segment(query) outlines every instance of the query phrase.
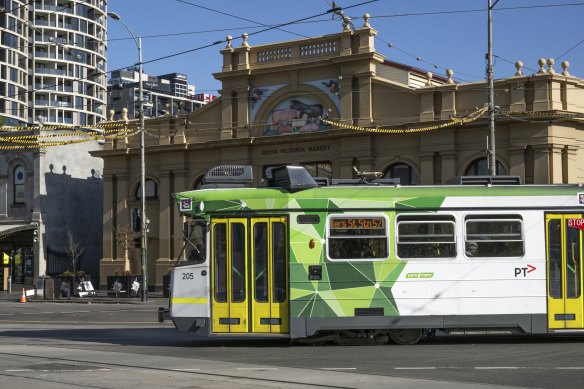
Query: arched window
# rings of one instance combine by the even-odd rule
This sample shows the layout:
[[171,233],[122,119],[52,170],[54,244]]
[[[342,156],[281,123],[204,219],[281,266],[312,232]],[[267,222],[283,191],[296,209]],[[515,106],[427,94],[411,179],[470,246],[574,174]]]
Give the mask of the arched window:
[[[465,175],[473,176],[480,175],[489,175],[489,169],[487,160],[486,156],[475,160],[470,164],[465,173]],[[507,173],[505,169],[501,163],[498,160],[496,163],[496,175],[506,175]]]
[[[158,187],[156,182],[151,179],[146,179],[145,181],[146,193],[146,199],[158,199]],[[141,188],[139,184],[138,186],[135,195],[136,200],[141,199]]]
[[14,170],[14,204],[24,204],[26,200],[26,173],[24,168],[22,165],[18,165]]
[[414,169],[410,166],[404,163],[396,163],[388,168],[385,173],[384,178],[400,178],[400,185],[417,185],[417,175]]

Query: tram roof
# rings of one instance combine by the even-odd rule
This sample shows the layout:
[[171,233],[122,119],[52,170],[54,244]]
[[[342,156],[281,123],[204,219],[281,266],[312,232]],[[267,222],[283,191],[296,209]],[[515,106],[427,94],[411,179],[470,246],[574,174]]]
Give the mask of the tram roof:
[[[464,186],[456,185],[434,186],[378,186],[362,185],[360,186],[338,186],[320,187],[296,191],[291,191],[281,188],[268,187],[252,188],[214,188],[181,192],[174,195],[177,200],[188,199],[195,204],[204,203],[204,211],[209,212],[221,210],[226,211],[296,209],[336,208],[341,210],[347,208],[395,208],[406,209],[454,207],[458,208],[473,207],[531,207],[542,208],[554,206],[581,207],[584,211],[584,205],[579,202],[579,194],[584,195],[584,185],[556,185]],[[197,213],[201,212],[201,206],[192,208]],[[498,199],[486,200],[494,197]]]

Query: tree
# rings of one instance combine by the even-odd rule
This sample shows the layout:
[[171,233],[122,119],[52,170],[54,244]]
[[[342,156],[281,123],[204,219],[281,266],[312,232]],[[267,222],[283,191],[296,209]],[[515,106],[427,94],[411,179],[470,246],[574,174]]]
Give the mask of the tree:
[[84,250],[79,241],[78,241],[73,233],[69,231],[68,234],[68,242],[65,250],[70,261],[72,266],[72,270],[74,275],[76,274],[76,266],[78,261]]
[[124,273],[131,272],[131,269],[129,257],[130,250],[134,244],[134,232],[129,225],[125,225],[125,226],[114,228],[115,238],[118,245],[124,252]]

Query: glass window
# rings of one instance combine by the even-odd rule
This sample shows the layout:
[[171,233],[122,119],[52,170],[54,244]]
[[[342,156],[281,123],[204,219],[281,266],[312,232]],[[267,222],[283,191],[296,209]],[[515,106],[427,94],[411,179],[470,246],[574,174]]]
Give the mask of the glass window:
[[575,299],[580,297],[581,291],[581,269],[580,246],[580,230],[569,227],[567,219],[566,221],[565,229],[566,233],[566,262],[565,266],[566,282],[566,297],[570,299]]
[[227,302],[227,262],[226,253],[227,247],[226,224],[216,224],[213,229],[213,260],[214,282],[214,293],[215,301],[220,302]]
[[332,178],[332,164],[328,161],[323,162],[309,162],[301,164],[309,173],[312,177],[321,177]]
[[187,260],[196,263],[204,263],[206,259],[206,237],[207,227],[205,221],[201,220],[196,220],[190,227],[190,231],[189,235],[185,238],[186,248],[185,246],[186,256]]
[[243,223],[233,223],[231,226],[231,272],[232,302],[243,302],[246,298],[246,285],[245,246],[245,229]]
[[14,204],[21,204],[25,203],[26,199],[26,173],[24,168],[21,164],[14,169]]
[[[465,175],[473,176],[476,175],[489,175],[489,169],[488,162],[486,157],[475,160],[471,163],[465,173]],[[507,173],[505,169],[501,163],[498,160],[496,163],[496,171],[497,175],[506,175]]]
[[286,260],[287,244],[285,223],[277,222],[272,224],[272,257],[273,279],[273,302],[284,302],[286,299],[287,280],[286,271]]
[[375,260],[386,259],[388,256],[388,219],[383,215],[376,216],[366,215],[336,215],[329,218],[327,226],[327,254],[329,259],[334,260]]
[[561,227],[560,220],[556,219],[548,220],[548,255],[549,277],[549,293],[552,298],[556,298],[558,299],[563,297],[562,288],[562,265],[561,242]]
[[[151,179],[147,179],[145,180],[146,192],[146,199],[157,199],[158,197],[158,187],[156,182]],[[139,184],[136,191],[136,199],[141,199],[141,189]]]
[[402,163],[398,163],[391,166],[387,169],[385,173],[384,178],[400,178],[400,185],[417,185],[417,175],[414,169],[410,166],[406,164]]
[[524,247],[522,223],[521,215],[474,215],[465,217],[465,250],[467,256],[486,257],[516,257],[524,255]]
[[254,224],[253,230],[254,238],[254,286],[255,300],[258,302],[268,302],[268,244],[267,240],[268,236],[267,229],[267,223],[263,222],[259,222]]
[[411,258],[452,258],[456,256],[455,222],[453,216],[447,215],[401,215],[397,217],[397,253],[398,257],[406,259]]

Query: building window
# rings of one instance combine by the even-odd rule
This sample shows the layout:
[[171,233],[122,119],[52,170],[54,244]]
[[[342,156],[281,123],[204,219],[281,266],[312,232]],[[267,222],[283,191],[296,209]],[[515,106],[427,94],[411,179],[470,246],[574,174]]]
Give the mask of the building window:
[[321,177],[332,178],[332,165],[330,161],[323,161],[321,162],[307,162],[301,164],[308,172],[312,177]]
[[[489,168],[487,158],[483,157],[475,160],[470,164],[465,173],[465,175],[472,176],[485,175],[489,175]],[[507,174],[506,170],[498,160],[496,163],[496,175],[505,175]]]
[[388,249],[389,245],[388,230],[388,218],[384,215],[348,215],[344,214],[329,217],[327,225],[327,255],[329,260],[383,260],[387,258],[389,254]]
[[[145,181],[146,193],[146,199],[158,199],[158,187],[156,182],[150,179],[146,179]],[[136,200],[141,199],[141,188],[139,184],[138,186],[135,195]]]
[[413,258],[452,258],[456,256],[455,221],[453,216],[447,215],[418,215],[398,216],[397,221],[397,253],[398,257],[406,259]]
[[24,168],[21,164],[14,169],[14,204],[24,204],[26,199],[26,173]]
[[385,173],[384,178],[400,178],[400,185],[417,185],[417,175],[414,169],[410,166],[404,163],[396,163],[388,168]]
[[140,209],[136,208],[131,208],[130,211],[130,219],[132,231],[139,231],[141,230],[141,226]]
[[467,256],[478,257],[519,257],[524,255],[524,246],[522,230],[522,218],[518,215],[474,215],[465,217],[465,248]]

